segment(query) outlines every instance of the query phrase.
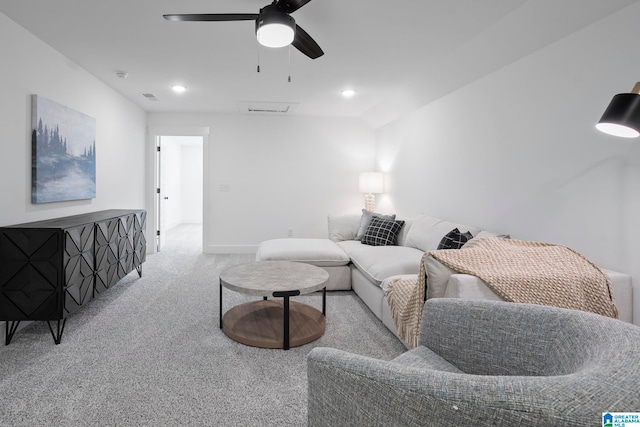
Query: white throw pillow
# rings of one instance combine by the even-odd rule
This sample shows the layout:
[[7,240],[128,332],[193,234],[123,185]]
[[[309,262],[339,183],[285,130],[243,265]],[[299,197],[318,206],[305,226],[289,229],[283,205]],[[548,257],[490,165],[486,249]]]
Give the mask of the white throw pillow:
[[476,235],[474,235],[474,238],[493,237],[511,238],[510,237],[510,235],[506,234],[501,234],[490,232],[491,231],[482,230]]
[[455,223],[426,215],[422,214],[414,218],[410,229],[407,233],[404,245],[416,248],[425,251],[436,250],[440,242],[445,235],[455,228],[458,228],[460,232],[470,232],[474,237],[480,230],[479,228]]
[[350,240],[354,240],[360,225],[361,216],[357,214],[346,214],[342,215],[328,215],[328,225],[329,239],[335,242]]

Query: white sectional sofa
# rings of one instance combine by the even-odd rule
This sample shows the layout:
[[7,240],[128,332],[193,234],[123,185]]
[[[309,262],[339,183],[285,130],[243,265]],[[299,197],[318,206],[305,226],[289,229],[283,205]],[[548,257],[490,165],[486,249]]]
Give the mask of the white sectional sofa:
[[[462,232],[469,232],[474,238],[498,235],[476,227],[459,224],[425,215],[420,215],[414,218],[395,218],[405,222],[397,236],[397,243],[393,246],[370,246],[355,239],[368,213],[362,215],[341,215],[328,217],[329,239],[306,239],[294,238],[267,240],[260,245],[255,258],[259,261],[282,260],[304,262],[324,268],[329,274],[328,290],[353,290],[371,310],[394,334],[398,335],[385,294],[388,283],[397,277],[416,278],[419,271],[421,259],[425,251],[436,250],[443,237],[456,227]],[[483,281],[474,276],[456,273],[431,258],[427,263],[428,288],[427,298],[447,297],[451,298],[501,300]],[[631,276],[603,269],[611,280],[614,301],[619,311],[619,319],[632,323],[632,293]]]

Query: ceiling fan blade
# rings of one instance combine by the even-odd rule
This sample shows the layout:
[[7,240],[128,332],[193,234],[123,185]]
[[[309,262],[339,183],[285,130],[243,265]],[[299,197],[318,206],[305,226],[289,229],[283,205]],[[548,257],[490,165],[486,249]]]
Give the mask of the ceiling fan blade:
[[259,14],[166,14],[162,16],[167,20],[172,21],[232,21],[255,20],[258,18]]
[[287,13],[291,13],[297,10],[312,0],[279,0],[276,5],[280,9]]
[[296,25],[295,37],[292,43],[292,45],[305,55],[312,59],[316,59],[324,54],[323,50],[320,47],[307,32],[303,30],[300,26]]

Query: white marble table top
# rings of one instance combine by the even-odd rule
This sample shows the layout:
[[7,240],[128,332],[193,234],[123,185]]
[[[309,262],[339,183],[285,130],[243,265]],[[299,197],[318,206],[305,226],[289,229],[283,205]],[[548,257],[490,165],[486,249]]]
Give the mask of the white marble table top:
[[328,273],[324,269],[309,264],[286,261],[262,261],[264,262],[247,263],[226,268],[220,274],[221,284],[225,287],[240,293],[257,296],[271,296],[273,292],[292,291],[300,291],[300,295],[318,291],[325,287],[329,277]]

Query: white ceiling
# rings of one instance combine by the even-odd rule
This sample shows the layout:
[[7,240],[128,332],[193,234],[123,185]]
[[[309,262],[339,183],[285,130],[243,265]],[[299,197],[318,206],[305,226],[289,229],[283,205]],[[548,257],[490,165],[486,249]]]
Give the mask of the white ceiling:
[[[361,117],[376,128],[417,107],[430,102],[580,29],[638,0],[314,0],[292,14],[297,24],[306,30],[324,50],[324,56],[313,61],[291,47],[291,63],[289,67],[289,49],[258,48],[252,21],[224,22],[168,22],[161,17],[168,13],[257,13],[269,0],[190,0],[186,1],[154,0],[32,0],[26,1],[0,0],[0,11],[145,110],[151,112],[190,112],[237,113],[240,101],[299,103],[292,114],[300,115]],[[171,92],[170,85],[182,82],[189,90],[180,96]],[[353,87],[358,94],[350,99],[342,99],[340,89]],[[160,101],[148,101],[142,93],[153,93]],[[118,79],[116,71],[128,72],[128,79]],[[262,72],[256,73],[258,55]],[[292,83],[286,82],[290,70]]]

